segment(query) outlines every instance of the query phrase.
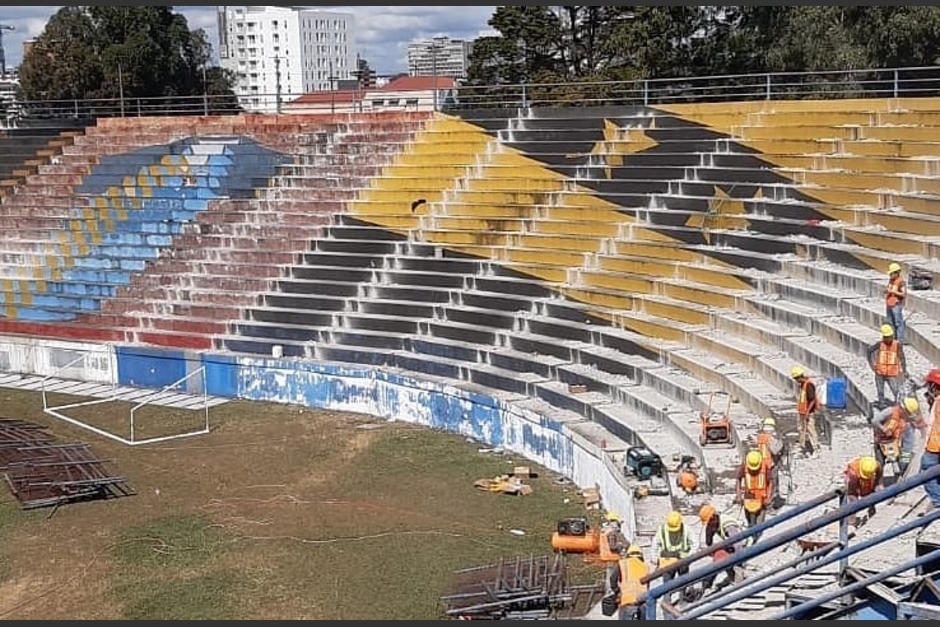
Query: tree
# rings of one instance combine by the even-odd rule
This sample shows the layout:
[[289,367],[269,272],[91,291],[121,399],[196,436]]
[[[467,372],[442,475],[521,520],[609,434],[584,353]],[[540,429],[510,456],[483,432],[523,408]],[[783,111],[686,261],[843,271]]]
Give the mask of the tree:
[[122,88],[125,98],[164,96],[183,96],[202,95],[204,88],[211,94],[232,94],[232,75],[217,68],[208,68],[211,47],[203,30],[190,31],[185,17],[164,6],[77,6],[60,9],[50,20],[23,62],[20,72],[21,94],[28,99],[86,99],[117,98]]
[[525,80],[578,82],[588,79],[630,79],[640,77],[682,77],[759,72],[792,72],[861,69],[875,67],[926,66],[940,64],[940,6],[589,6],[567,5],[556,7],[499,7],[488,22],[499,35],[477,39],[471,61],[469,82],[479,85]]
[[524,80],[539,80],[548,81],[563,75],[562,66],[563,48],[560,19],[546,6],[502,6],[497,8],[488,24],[499,32],[499,37],[485,37],[477,40],[471,53],[467,80],[472,84],[493,84],[494,79],[501,82],[520,82]]

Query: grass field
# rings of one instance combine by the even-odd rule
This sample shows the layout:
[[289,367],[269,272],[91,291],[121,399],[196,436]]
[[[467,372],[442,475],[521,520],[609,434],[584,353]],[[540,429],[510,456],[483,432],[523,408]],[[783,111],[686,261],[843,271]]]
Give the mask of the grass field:
[[[127,477],[137,496],[63,506],[50,517],[50,510],[22,512],[5,487],[0,492],[0,619],[233,619],[378,619],[439,618],[443,611],[437,597],[446,593],[451,570],[488,563],[509,556],[547,553],[556,519],[585,512],[574,486],[556,484],[556,477],[543,471],[532,482],[534,493],[524,498],[483,493],[473,488],[473,480],[510,471],[521,457],[477,452],[482,447],[461,437],[367,417],[271,404],[236,402],[211,409],[211,434],[131,449],[43,415],[39,394],[0,388],[0,415],[46,423],[62,441],[88,441],[100,457],[113,459],[115,472]],[[120,424],[126,408],[100,406],[90,416],[108,426]],[[583,577],[593,578],[596,570],[574,562]],[[508,533],[522,528],[524,537]]]

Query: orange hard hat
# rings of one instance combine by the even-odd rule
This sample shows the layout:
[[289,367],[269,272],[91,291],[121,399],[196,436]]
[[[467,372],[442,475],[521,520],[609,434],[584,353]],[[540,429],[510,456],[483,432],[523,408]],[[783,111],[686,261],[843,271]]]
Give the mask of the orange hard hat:
[[708,522],[716,513],[716,509],[710,504],[706,504],[701,507],[699,513],[699,517],[703,524]]
[[698,487],[698,479],[695,473],[687,470],[686,470],[681,473],[679,478],[681,487],[688,492],[692,492]]

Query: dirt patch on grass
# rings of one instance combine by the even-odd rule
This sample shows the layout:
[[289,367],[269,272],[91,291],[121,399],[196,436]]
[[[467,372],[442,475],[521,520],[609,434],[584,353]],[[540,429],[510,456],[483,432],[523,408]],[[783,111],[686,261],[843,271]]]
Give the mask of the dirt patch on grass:
[[[532,481],[534,494],[520,498],[479,492],[472,485],[476,479],[510,471],[520,457],[478,453],[478,445],[455,436],[396,423],[377,423],[374,418],[271,404],[235,402],[211,409],[212,432],[207,436],[130,448],[43,416],[39,394],[0,389],[6,415],[48,424],[61,439],[88,441],[101,457],[115,459],[115,468],[139,493],[130,498],[65,506],[48,519],[47,512],[22,512],[7,503],[0,508],[0,618],[318,618],[435,618],[442,615],[438,597],[447,591],[450,571],[511,556],[546,553],[556,518],[584,513],[573,487],[560,487],[546,471]],[[52,589],[54,601],[36,595]],[[511,535],[509,529],[522,529],[525,536]]]

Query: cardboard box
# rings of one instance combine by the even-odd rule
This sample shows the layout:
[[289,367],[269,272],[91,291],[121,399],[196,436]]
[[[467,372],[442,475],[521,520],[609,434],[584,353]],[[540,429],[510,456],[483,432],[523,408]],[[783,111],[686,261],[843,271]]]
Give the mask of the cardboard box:
[[594,507],[599,506],[600,502],[600,496],[598,488],[591,488],[583,490],[582,494],[584,499],[584,503],[586,507]]

